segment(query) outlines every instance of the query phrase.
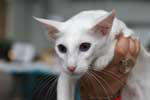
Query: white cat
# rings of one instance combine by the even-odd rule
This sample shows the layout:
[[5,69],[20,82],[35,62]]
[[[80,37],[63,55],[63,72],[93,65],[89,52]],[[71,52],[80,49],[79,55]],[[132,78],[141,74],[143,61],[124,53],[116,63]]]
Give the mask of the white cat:
[[[34,18],[47,26],[49,32],[49,36],[54,40],[55,50],[59,57],[59,60],[61,64],[58,68],[60,69],[60,73],[58,81],[57,90],[57,100],[74,100],[75,86],[79,76],[83,75],[89,69],[90,65],[95,58],[97,58],[96,60],[94,69],[103,69],[112,59],[114,55],[114,50],[116,42],[115,37],[121,31],[126,34],[123,35],[127,36],[131,36],[133,32],[133,31],[126,27],[126,25],[121,21],[115,17],[115,11],[110,12],[110,13],[105,11],[99,10],[95,10],[93,11],[84,11],[80,13],[68,20],[64,22],[59,22],[51,20],[36,18]],[[141,45],[141,50],[135,66],[124,89],[122,93],[122,100],[150,100],[150,55]],[[132,91],[132,96],[131,94]]]

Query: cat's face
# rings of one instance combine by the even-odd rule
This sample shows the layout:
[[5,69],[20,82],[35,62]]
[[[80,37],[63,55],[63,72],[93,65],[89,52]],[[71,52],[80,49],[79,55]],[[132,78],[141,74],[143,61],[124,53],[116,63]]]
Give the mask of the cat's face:
[[57,53],[60,58],[62,63],[63,71],[64,71],[69,74],[81,74],[85,73],[88,69],[91,62],[94,58],[94,52],[98,49],[96,48],[101,47],[100,41],[103,42],[104,42],[104,39],[102,40],[95,37],[89,34],[93,34],[87,31],[82,32],[79,30],[75,32],[70,31],[70,33],[68,30],[62,33],[64,34],[56,40],[56,42],[55,49]]
[[41,19],[36,19],[43,23],[47,25],[49,29],[50,36],[55,40],[55,49],[61,61],[62,66],[61,67],[62,72],[64,72],[70,75],[81,75],[85,73],[90,67],[90,65],[95,58],[100,52],[100,50],[104,47],[106,42],[107,42],[107,38],[111,29],[114,18],[114,12],[107,14],[106,18],[105,18],[99,22],[98,22],[94,24],[90,24],[88,21],[80,23],[80,20],[73,21],[69,21],[64,23],[61,23],[53,21]]

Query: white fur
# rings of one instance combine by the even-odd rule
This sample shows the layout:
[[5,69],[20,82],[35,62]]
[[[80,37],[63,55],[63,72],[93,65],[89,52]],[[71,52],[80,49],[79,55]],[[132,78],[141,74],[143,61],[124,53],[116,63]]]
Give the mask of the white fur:
[[[108,37],[104,37],[99,35],[98,36],[91,32],[90,29],[100,21],[102,21],[109,13],[105,11],[100,10],[96,10],[94,11],[85,11],[78,14],[67,21],[63,23],[61,23],[61,28],[58,24],[58,29],[56,24],[54,25],[50,23],[46,22],[49,26],[53,26],[59,30],[59,36],[55,41],[55,49],[60,59],[61,65],[61,70],[58,82],[57,91],[57,99],[60,100],[74,100],[74,95],[75,85],[77,80],[76,76],[79,76],[85,73],[88,69],[94,58],[98,58],[97,59],[95,63],[95,69],[103,69],[112,59],[114,55],[114,50],[116,42],[116,40],[114,40],[115,35],[119,33],[121,31],[123,31],[123,33],[126,33],[125,36],[131,36],[133,32],[133,31],[126,27],[126,26],[123,22],[116,18],[114,20],[113,25]],[[146,52],[144,48],[142,47],[141,51],[136,64],[122,93],[122,100],[150,100],[150,94],[149,96],[150,90],[150,70],[149,66],[150,62],[150,55]],[[80,52],[79,49],[79,45],[83,42],[90,42],[92,45],[90,49],[86,52]],[[67,53],[63,54],[58,51],[57,45],[61,43],[65,45],[67,48]],[[74,74],[71,74],[67,69],[68,66],[75,66],[76,68]],[[41,20],[37,19],[43,23],[46,23]],[[134,95],[129,94],[132,92]]]

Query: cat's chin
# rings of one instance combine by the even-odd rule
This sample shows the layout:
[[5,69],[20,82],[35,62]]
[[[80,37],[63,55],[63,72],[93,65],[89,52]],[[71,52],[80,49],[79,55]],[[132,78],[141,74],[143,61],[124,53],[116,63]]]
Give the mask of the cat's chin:
[[66,74],[73,78],[80,78],[84,73],[73,72],[73,73],[67,71],[66,73],[65,71]]

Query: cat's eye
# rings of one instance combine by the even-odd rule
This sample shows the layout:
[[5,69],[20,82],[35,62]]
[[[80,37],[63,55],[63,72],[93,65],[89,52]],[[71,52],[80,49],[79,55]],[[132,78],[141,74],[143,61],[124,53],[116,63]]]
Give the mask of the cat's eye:
[[67,51],[67,49],[63,44],[59,44],[58,46],[58,50],[62,53],[66,53]]
[[91,44],[89,43],[84,42],[86,43],[81,43],[80,48],[79,46],[79,50],[83,52],[88,51],[91,46]]

